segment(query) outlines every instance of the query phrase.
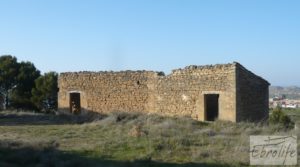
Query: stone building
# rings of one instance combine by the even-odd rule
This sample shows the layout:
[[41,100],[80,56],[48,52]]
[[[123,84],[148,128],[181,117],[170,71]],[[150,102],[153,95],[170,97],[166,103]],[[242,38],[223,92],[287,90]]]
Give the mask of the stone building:
[[189,66],[182,69],[173,70],[171,74],[165,76],[163,72],[145,71],[98,72],[78,72],[60,73],[58,81],[59,88],[58,99],[58,106],[60,111],[65,112],[70,112],[76,114],[90,112],[106,113],[116,111],[135,112],[154,113],[173,116],[186,116],[203,121],[225,120],[234,122],[245,121],[258,121],[268,119],[268,96],[269,92],[268,88],[270,84],[265,80],[249,71],[237,62],[229,64],[212,65],[202,66]]

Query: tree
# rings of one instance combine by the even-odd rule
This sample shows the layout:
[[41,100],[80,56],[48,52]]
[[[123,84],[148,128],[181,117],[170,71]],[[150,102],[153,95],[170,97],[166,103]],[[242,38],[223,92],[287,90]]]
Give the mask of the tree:
[[33,63],[29,62],[21,62],[20,64],[19,62],[19,67],[18,74],[16,78],[16,86],[12,91],[10,96],[11,104],[13,107],[17,108],[30,109],[34,109],[35,107],[31,100],[30,100],[32,96],[31,91],[34,87],[35,83],[35,81],[40,75],[40,71],[36,69],[36,68]]
[[1,96],[3,97],[5,106],[5,109],[7,109],[9,105],[9,94],[14,87],[16,87],[17,81],[16,76],[17,78],[18,73],[19,65],[17,62],[17,58],[9,55],[5,55],[0,57],[0,88]]
[[57,109],[57,94],[58,90],[57,83],[58,74],[54,72],[48,72],[50,73],[46,73],[35,80],[35,86],[32,90],[32,96],[31,100],[39,110],[46,112],[50,112]]
[[281,125],[286,128],[292,128],[294,127],[294,123],[290,118],[290,117],[285,114],[280,107],[275,108],[272,112],[272,113],[269,118],[269,123],[272,124],[276,124]]

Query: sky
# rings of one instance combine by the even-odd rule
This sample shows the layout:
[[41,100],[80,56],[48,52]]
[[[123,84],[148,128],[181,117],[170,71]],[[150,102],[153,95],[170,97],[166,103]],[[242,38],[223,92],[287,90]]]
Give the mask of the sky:
[[173,69],[182,68],[188,65],[201,65],[231,63],[235,61],[240,63],[251,71],[269,81],[272,85],[285,86],[300,85],[300,1],[296,0],[196,0],[42,0],[0,0],[0,55],[12,55],[17,57],[19,61],[29,61],[34,63],[37,68],[43,72],[92,71],[148,70],[163,71],[167,74]]

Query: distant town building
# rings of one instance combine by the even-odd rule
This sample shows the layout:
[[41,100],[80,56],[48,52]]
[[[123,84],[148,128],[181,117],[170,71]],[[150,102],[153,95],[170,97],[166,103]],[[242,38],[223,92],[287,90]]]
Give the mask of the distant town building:
[[269,101],[269,107],[272,108],[280,107],[284,108],[288,108],[293,109],[300,108],[300,100],[296,100],[288,99],[280,97],[273,97],[275,98],[270,98]]

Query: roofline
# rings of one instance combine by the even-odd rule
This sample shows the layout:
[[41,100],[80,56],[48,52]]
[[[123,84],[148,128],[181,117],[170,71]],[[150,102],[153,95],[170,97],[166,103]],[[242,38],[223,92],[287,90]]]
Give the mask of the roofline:
[[269,86],[271,85],[268,81],[260,76],[257,75],[252,72],[239,63],[237,62],[232,63],[237,67],[235,68],[240,68],[240,69],[245,71],[256,77],[258,79],[264,82]]
[[[264,82],[268,85],[271,85],[268,81],[261,77],[255,74],[249,70],[244,67],[244,66],[237,62],[233,62],[233,63],[222,64],[208,65],[191,65],[187,66],[182,69],[181,68],[175,69],[173,69],[171,74],[168,75],[168,76],[173,74],[177,72],[178,71],[192,70],[196,69],[201,70],[209,69],[222,68],[239,68],[249,73],[254,76],[260,80]],[[134,73],[132,74],[141,73],[150,73],[155,74],[158,76],[167,76],[161,71],[135,70],[127,70],[123,71],[97,71],[99,72],[93,71],[88,71],[70,72],[63,72],[58,75],[78,74],[109,74],[128,73]]]

